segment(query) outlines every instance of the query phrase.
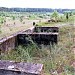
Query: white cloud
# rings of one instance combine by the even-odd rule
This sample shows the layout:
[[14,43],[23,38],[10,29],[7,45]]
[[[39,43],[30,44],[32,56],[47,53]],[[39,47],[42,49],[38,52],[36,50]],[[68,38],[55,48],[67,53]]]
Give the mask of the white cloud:
[[24,7],[22,8],[26,7],[37,8],[69,8],[74,9],[75,7],[75,0],[0,0],[0,8],[1,6],[6,7]]

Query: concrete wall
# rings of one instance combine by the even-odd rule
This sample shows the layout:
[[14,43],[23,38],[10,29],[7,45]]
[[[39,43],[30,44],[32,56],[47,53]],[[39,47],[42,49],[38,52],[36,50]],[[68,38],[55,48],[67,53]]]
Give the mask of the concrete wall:
[[0,75],[42,75],[40,74],[34,74],[22,72],[17,71],[19,72],[8,70],[0,70]]
[[[47,45],[57,43],[58,41],[58,35],[56,33],[55,35],[51,34],[48,35],[44,34],[27,34],[29,35],[24,34],[20,34],[17,36],[18,40],[18,45],[22,45],[29,44],[31,43],[31,40],[35,42],[35,43],[39,44],[43,44]],[[32,39],[30,40],[31,39],[28,40],[27,38],[31,38]]]
[[[18,45],[23,45],[31,43],[31,40],[33,41],[38,44],[43,44],[47,45],[57,43],[58,41],[58,36],[59,28],[57,27],[34,27],[36,28],[32,28],[32,33],[31,31],[27,32],[29,31],[25,32],[24,32],[20,34],[18,34],[17,38],[18,42]],[[30,38],[32,39],[30,40],[27,39]]]
[[0,75],[43,75],[43,64],[35,63],[37,64],[33,63],[30,63],[20,62],[8,61],[4,60],[0,60]]
[[5,51],[14,49],[16,45],[16,36],[13,37],[8,39],[9,40],[3,41],[0,45],[0,51],[4,52]]
[[[58,38],[58,34],[59,28],[57,27],[34,27],[30,28],[27,30],[19,33],[15,35],[12,35],[8,37],[4,38],[1,40],[0,41],[0,51],[4,52],[5,51],[15,49],[16,45],[22,44],[21,45],[25,44],[29,43],[27,44],[31,43],[29,39],[28,41],[28,38],[31,37],[31,38],[34,42],[39,44],[43,44],[47,45],[51,43],[51,44],[56,43],[57,43],[58,39],[57,36]],[[39,30],[40,30],[40,31],[39,32]]]
[[51,32],[56,33],[54,32],[59,32],[59,28],[57,27],[35,27],[34,32]]

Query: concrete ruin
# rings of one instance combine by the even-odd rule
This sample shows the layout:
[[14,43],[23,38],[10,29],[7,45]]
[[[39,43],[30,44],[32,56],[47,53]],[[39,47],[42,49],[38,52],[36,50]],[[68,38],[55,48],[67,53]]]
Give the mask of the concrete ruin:
[[[58,36],[59,28],[57,27],[34,27],[30,28],[28,30],[19,32],[8,37],[7,37],[0,39],[0,53],[4,53],[6,51],[14,49],[19,45],[21,45],[30,44],[31,42],[32,41],[38,44],[43,44],[47,45],[51,43],[51,44],[59,42],[58,41]],[[18,62],[8,61],[0,60],[0,75],[44,75],[43,72],[44,74],[43,69],[43,64],[38,64],[30,63]]]
[[[48,45],[53,44],[58,42],[58,36],[59,28],[57,27],[35,27],[27,31],[23,32],[19,34],[18,35],[17,37],[18,41],[18,45],[22,45],[20,44],[24,45],[32,42],[30,41],[32,40],[34,43]],[[28,38],[29,38],[29,39],[28,40]],[[30,39],[30,38],[31,38],[32,39]]]
[[16,40],[17,42],[17,35],[11,35],[11,36],[4,38],[3,37],[0,41],[0,51],[5,52],[5,51],[15,49],[15,48],[17,44]]
[[18,62],[10,61],[0,60],[0,75],[43,75],[43,64],[36,64],[32,63]]
[[58,31],[59,33],[59,28],[57,27],[33,27],[26,30],[27,31],[22,31],[12,35],[11,36],[0,39],[0,51],[4,52],[5,51],[15,49],[15,47],[19,46],[17,45],[21,45],[30,44],[31,43],[31,39],[34,43],[40,44],[44,44],[47,45],[56,43],[57,45],[58,39],[58,33],[59,35]]

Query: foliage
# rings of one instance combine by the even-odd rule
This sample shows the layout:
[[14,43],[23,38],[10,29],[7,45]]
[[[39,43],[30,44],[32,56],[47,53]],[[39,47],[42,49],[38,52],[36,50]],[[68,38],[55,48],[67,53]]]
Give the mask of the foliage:
[[1,32],[1,24],[0,26],[0,34]]
[[3,13],[3,11],[8,12],[54,12],[52,11],[56,10],[61,13],[63,13],[65,11],[75,11],[74,9],[59,9],[61,8],[57,9],[45,8],[12,8],[0,7],[0,9]]
[[12,60],[21,62],[22,61],[28,62],[32,61],[32,60],[26,48],[25,50],[22,46],[18,46],[20,47],[16,48],[16,50],[10,51],[9,52],[2,55],[1,56],[0,58],[4,60]]
[[0,24],[3,24],[4,22],[4,17],[1,16],[0,19]]
[[23,16],[20,17],[20,22],[24,21],[23,20]]
[[70,64],[71,61],[74,60],[74,57],[71,47],[73,44],[72,39],[73,41],[73,37],[72,30],[73,30],[71,26],[67,27],[61,27],[59,33],[60,31],[59,41],[57,45],[56,44],[52,45],[44,46],[46,45],[41,45],[40,47],[35,44],[30,38],[30,40],[32,43],[25,46],[20,46],[17,48],[15,49],[17,50],[13,50],[9,52],[4,54],[3,56],[2,54],[0,58],[6,60],[10,60],[21,61],[30,62],[43,63],[44,65],[45,73],[51,73],[56,72],[57,74],[60,69],[62,74],[63,72],[65,75],[69,74],[73,74],[74,70],[74,69]]
[[12,16],[12,19],[15,20],[15,16]]
[[[54,45],[50,45],[46,46],[42,45],[40,47],[35,44],[30,38],[30,40],[32,43],[25,46],[20,46],[15,49],[16,50],[9,51],[5,53],[0,55],[0,59],[7,60],[21,61],[30,62],[43,63],[45,67],[43,68],[45,68],[45,72],[49,73],[49,75],[54,71],[56,71],[60,69],[64,69],[64,72],[60,71],[64,74],[62,75],[66,74],[64,75],[70,74],[72,75],[74,71],[73,72],[73,68],[70,64],[70,62],[74,60],[74,57],[71,47],[73,44],[73,35],[74,37],[73,31],[74,31],[72,26],[73,25],[69,26],[60,27],[59,34],[59,39],[58,39],[59,41],[57,45],[56,44]],[[61,17],[62,18],[59,18],[59,16],[56,10],[52,15],[54,16],[51,16],[56,18],[56,20],[59,19],[61,19],[62,20],[63,18],[63,22],[62,23],[66,22],[66,18],[63,14]],[[60,24],[58,23],[53,23],[55,22],[51,23],[41,22],[40,25],[43,26],[41,25],[48,26],[55,26],[56,24]],[[74,16],[70,16],[69,19],[70,22],[73,21]],[[19,17],[22,23],[23,20],[23,17],[21,17],[21,13]],[[0,17],[0,21],[1,19],[3,22],[4,18],[5,17]],[[32,20],[34,17],[31,17]],[[16,14],[17,13],[13,14],[16,15]]]
[[54,11],[51,16],[51,18],[52,18],[56,19],[54,20],[57,21],[59,16],[57,11]]

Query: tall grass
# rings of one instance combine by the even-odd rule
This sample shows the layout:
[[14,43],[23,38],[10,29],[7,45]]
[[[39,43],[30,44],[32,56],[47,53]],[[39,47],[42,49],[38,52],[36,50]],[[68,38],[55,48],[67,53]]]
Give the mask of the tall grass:
[[69,75],[74,75],[74,68],[70,65],[72,65],[71,63],[74,59],[74,54],[73,54],[71,46],[73,45],[73,39],[74,33],[73,35],[73,30],[72,26],[68,26],[70,27],[64,27],[60,28],[59,33],[59,37],[58,44],[50,45],[44,46],[46,45],[41,45],[40,47],[36,44],[30,39],[32,42],[32,43],[25,46],[18,46],[16,49],[4,54],[3,56],[2,54],[0,58],[4,60],[8,60],[21,61],[29,62],[42,63],[44,64],[44,68],[45,72],[46,74],[46,72],[50,74],[55,73],[54,75],[58,75],[58,72],[60,72],[63,74],[61,75],[66,75],[71,74]]

